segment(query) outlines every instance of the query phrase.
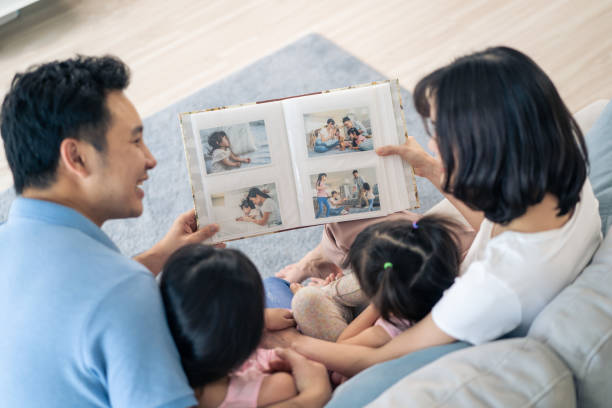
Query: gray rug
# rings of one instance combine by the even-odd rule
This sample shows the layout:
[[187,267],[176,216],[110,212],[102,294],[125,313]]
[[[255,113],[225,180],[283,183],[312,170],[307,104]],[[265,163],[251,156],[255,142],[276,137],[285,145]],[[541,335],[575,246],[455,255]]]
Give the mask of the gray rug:
[[[144,187],[145,191],[144,214],[136,219],[116,220],[105,223],[103,229],[126,255],[134,255],[150,247],[163,236],[177,215],[193,207],[177,115],[182,112],[277,98],[358,84],[386,78],[330,41],[316,34],[311,34],[231,75],[144,119],[145,141],[157,159],[158,165],[150,174],[150,178]],[[317,244],[321,238],[322,227],[318,226],[274,234],[232,242],[229,246],[242,250],[255,262],[264,277],[270,276],[285,265],[296,261]],[[417,138],[424,147],[428,142],[420,119],[414,109],[410,93],[402,89],[402,96],[409,133]],[[421,207],[417,212],[423,212],[441,199],[441,195],[424,179],[417,180]],[[5,221],[10,205],[15,196],[12,188],[0,194],[0,222]],[[211,63],[203,58],[202,64]]]

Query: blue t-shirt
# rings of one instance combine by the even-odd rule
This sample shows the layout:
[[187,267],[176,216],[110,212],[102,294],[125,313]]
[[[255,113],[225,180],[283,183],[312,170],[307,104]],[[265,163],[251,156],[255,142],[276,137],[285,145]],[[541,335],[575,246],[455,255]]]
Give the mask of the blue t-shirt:
[[12,205],[7,222],[0,227],[0,407],[189,407],[197,404],[181,367],[179,356],[168,329],[158,287],[152,274],[142,264],[122,255],[105,233],[87,218],[70,208],[49,202],[22,198],[17,198]]

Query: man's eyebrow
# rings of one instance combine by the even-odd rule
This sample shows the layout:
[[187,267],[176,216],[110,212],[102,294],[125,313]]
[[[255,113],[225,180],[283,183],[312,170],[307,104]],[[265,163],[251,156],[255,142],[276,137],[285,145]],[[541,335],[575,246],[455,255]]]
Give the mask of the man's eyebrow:
[[143,127],[144,126],[140,125],[134,128],[133,129],[131,133],[135,136],[139,135],[143,133]]

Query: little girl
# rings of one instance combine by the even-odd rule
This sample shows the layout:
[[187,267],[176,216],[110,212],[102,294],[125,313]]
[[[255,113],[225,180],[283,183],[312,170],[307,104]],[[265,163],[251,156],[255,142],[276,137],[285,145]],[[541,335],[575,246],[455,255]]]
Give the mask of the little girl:
[[[345,322],[334,317],[328,322],[314,321],[317,327],[331,331],[336,330],[332,326],[346,327],[336,341],[342,343],[365,346],[374,349],[382,346],[403,331],[428,315],[445,290],[451,286],[458,274],[461,258],[457,236],[454,232],[460,227],[448,219],[434,216],[425,216],[416,223],[405,220],[381,222],[371,225],[358,234],[345,259],[343,268],[351,268],[358,284],[355,291],[360,289],[371,304],[347,326]],[[297,351],[325,364],[330,369],[347,376],[352,375],[349,368],[342,365],[342,353],[351,351],[338,347],[328,347],[334,343],[321,340],[308,339],[308,344],[295,343]],[[292,305],[295,318],[303,333],[312,330],[313,318],[310,314],[318,312],[311,306],[306,309],[299,299],[300,292],[319,288],[303,288],[298,291]],[[330,352],[335,353],[335,358],[327,360]],[[347,288],[343,288],[343,293],[351,293]],[[321,290],[334,286],[334,282]],[[340,306],[344,299],[337,299]],[[330,295],[333,299],[333,289]]]
[[371,211],[373,210],[373,205],[374,199],[375,197],[369,184],[369,183],[365,182],[363,185],[363,195],[365,200],[367,200],[368,204],[368,210]]
[[290,374],[283,372],[268,374],[270,361],[276,359],[274,351],[258,348],[264,328],[271,330],[278,330],[295,325],[289,311],[282,309],[266,309],[264,318],[264,291],[260,275],[251,261],[241,252],[231,249],[220,249],[200,244],[192,244],[177,250],[166,263],[161,280],[160,287],[169,327],[181,357],[181,362],[190,384],[195,391],[200,407],[248,407],[265,406],[291,398],[297,394],[294,379]]
[[243,199],[239,205],[244,215],[237,218],[236,217],[236,221],[254,221],[261,218],[261,214],[258,209],[256,209],[255,205],[247,198]]
[[327,191],[328,185],[325,184],[327,177],[327,173],[320,173],[318,176],[315,187],[316,187],[318,207],[318,210],[315,217],[318,218],[320,217],[323,211],[323,206],[326,206],[325,217],[328,217],[330,212],[330,205],[328,199],[329,195]]
[[212,156],[211,173],[229,170],[233,168],[241,167],[241,163],[251,163],[251,158],[241,158],[232,152],[227,134],[223,131],[215,131],[208,137],[208,144],[212,147],[209,151],[209,155]]

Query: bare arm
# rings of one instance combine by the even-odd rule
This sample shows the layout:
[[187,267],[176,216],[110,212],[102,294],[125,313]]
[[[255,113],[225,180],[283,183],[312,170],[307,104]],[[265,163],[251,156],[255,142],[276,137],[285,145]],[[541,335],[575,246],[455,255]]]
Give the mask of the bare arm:
[[404,160],[411,164],[417,176],[424,177],[428,179],[438,190],[440,190],[459,211],[473,228],[477,232],[484,218],[484,213],[473,210],[463,203],[451,195],[442,191],[442,181],[444,173],[441,161],[427,153],[419,144],[414,137],[408,137],[407,141],[401,145],[389,145],[381,147],[376,150],[377,154],[381,156],[398,155]]
[[230,158],[235,161],[237,162],[250,163],[251,160],[248,158],[242,158],[232,152],[230,154]]
[[262,225],[267,225],[268,220],[270,216],[271,212],[265,212],[262,217],[261,219],[255,219],[251,222],[253,222],[259,225],[264,226]]
[[233,161],[228,158],[224,159],[222,161],[223,165],[224,164],[231,167],[240,167],[241,165],[242,164],[238,161]]
[[380,316],[380,314],[374,306],[373,304],[370,304],[348,325],[340,335],[337,340],[338,343],[342,343],[351,338],[357,335],[362,332],[368,328],[372,327],[376,321]]
[[340,343],[344,344],[348,344],[359,345],[373,348],[377,348],[382,346],[388,343],[392,339],[385,329],[377,325],[369,327],[358,334]]
[[303,336],[295,340],[292,346],[296,351],[309,358],[322,363],[329,369],[350,377],[375,364],[394,359],[425,348],[451,343],[455,340],[437,327],[432,318],[430,313],[427,317],[408,329],[380,348],[374,348],[356,345],[333,343]]

